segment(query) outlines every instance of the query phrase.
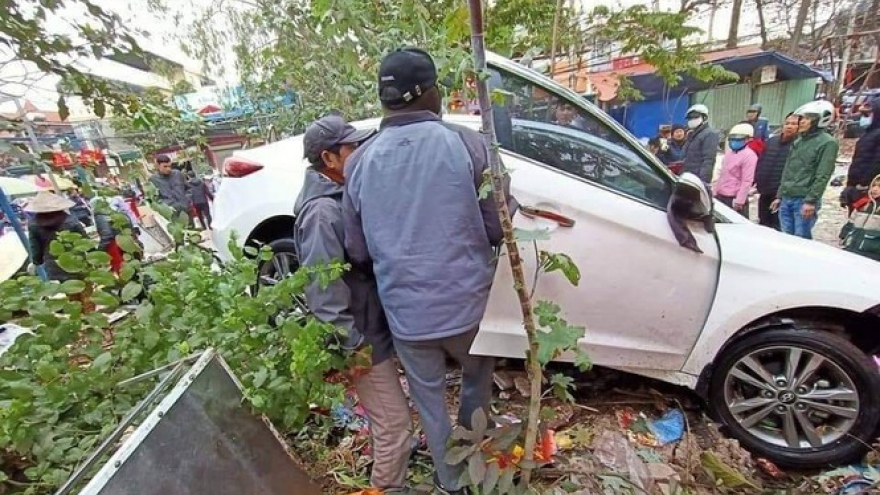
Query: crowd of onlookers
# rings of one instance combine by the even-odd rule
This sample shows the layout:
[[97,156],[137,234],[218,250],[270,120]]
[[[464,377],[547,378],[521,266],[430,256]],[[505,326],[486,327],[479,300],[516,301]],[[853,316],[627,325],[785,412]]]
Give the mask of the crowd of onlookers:
[[[750,214],[750,196],[757,191],[757,218],[760,224],[794,235],[809,239],[823,205],[822,200],[835,169],[839,148],[838,140],[830,133],[838,110],[828,101],[818,99],[807,103],[787,115],[780,129],[771,135],[769,122],[761,116],[761,105],[753,105],[746,111],[746,118],[727,132],[720,170],[716,170],[716,160],[721,141],[721,134],[709,125],[709,110],[704,104],[693,105],[687,112],[687,126],[667,126],[648,143],[650,150],[676,173],[691,172],[704,181],[718,200],[748,218]],[[840,203],[851,216],[868,212],[872,219],[880,197],[880,120],[875,118],[880,112],[880,96],[863,104],[860,109],[858,122],[862,132],[856,144]],[[852,247],[852,231],[857,222],[851,221],[840,235],[847,248]],[[861,254],[871,254],[861,242]]]
[[[107,252],[111,259],[110,266],[113,272],[118,274],[123,264],[124,254],[117,242],[117,236],[127,227],[131,229],[135,241],[139,242],[141,215],[139,207],[144,199],[143,184],[138,180],[127,184],[103,180],[95,183],[91,196],[86,196],[78,186],[58,194],[44,190],[32,197],[18,198],[11,203],[12,211],[27,233],[32,262],[43,269],[50,280],[66,280],[75,275],[66,272],[59,267],[49,248],[50,244],[63,232],[73,232],[88,237],[92,229],[99,242],[98,249]],[[190,224],[197,218],[203,229],[209,229],[211,221],[209,202],[213,200],[214,183],[205,181],[192,173],[186,174],[171,167],[170,159],[161,155],[157,160],[157,172],[149,181],[156,189],[156,201],[170,207],[174,212],[184,214]],[[12,220],[4,215],[0,218],[0,236],[12,231]],[[128,226],[117,222],[120,218],[128,222]]]

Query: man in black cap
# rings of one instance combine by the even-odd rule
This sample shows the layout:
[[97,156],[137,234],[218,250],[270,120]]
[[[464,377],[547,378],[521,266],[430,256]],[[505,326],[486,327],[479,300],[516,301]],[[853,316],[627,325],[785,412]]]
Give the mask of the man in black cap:
[[466,488],[459,486],[463,465],[449,466],[444,460],[452,428],[446,405],[446,360],[450,356],[463,368],[458,422],[469,429],[473,412],[481,409],[487,415],[491,396],[494,361],[490,357],[473,356],[469,352],[486,308],[495,271],[494,246],[501,244],[503,233],[492,197],[480,198],[479,190],[488,167],[488,150],[479,132],[441,121],[442,98],[437,85],[437,71],[430,55],[414,47],[393,51],[382,60],[378,76],[379,95],[385,115],[378,134],[352,154],[345,168],[346,183],[343,204],[347,249],[351,262],[373,268],[398,355],[406,371],[410,393],[418,409],[434,464],[436,490],[441,493],[466,493]]
[[[372,486],[388,493],[403,489],[409,460],[413,429],[409,406],[401,386],[393,357],[393,343],[378,295],[375,278],[355,264],[342,278],[322,287],[318,280],[314,280],[305,290],[308,306],[318,319],[336,326],[341,332],[339,345],[345,354],[367,353],[367,345],[371,348],[372,367],[368,370],[350,370],[349,375],[369,418],[373,444]],[[305,156],[312,164],[306,171],[303,187],[294,207],[295,221],[294,239],[301,266],[318,266],[334,262],[346,262],[341,204],[343,192],[343,167],[346,160],[359,144],[371,135],[372,131],[358,131],[337,115],[329,115],[310,124],[303,138]]]

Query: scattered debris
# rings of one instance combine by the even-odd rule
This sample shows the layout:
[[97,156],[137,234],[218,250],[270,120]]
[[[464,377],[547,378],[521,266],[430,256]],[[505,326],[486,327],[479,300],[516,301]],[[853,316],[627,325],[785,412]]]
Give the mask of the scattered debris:
[[757,490],[760,489],[755,483],[747,478],[738,470],[726,464],[713,451],[705,451],[700,454],[701,465],[717,486],[721,486],[734,489],[741,488],[749,488]]
[[779,469],[776,465],[767,459],[762,458],[758,458],[755,462],[761,472],[765,475],[772,479],[778,480],[786,477],[785,473]]
[[514,379],[515,388],[523,398],[530,398],[530,389],[531,385],[530,382],[526,376],[516,376]]
[[649,421],[648,426],[650,430],[661,446],[681,440],[685,427],[684,415],[680,409],[671,409],[659,419],[655,420]]
[[514,380],[514,376],[511,372],[504,370],[499,370],[494,373],[493,378],[495,384],[499,390],[504,391],[508,391],[514,388],[515,385]]
[[684,413],[678,409],[671,409],[659,419],[650,419],[643,412],[637,413],[628,408],[617,412],[618,424],[626,433],[627,437],[631,440],[644,446],[657,447],[680,441],[685,429]]
[[[649,493],[653,485],[653,479],[646,465],[639,457],[628,441],[626,437],[618,433],[610,431],[603,431],[596,439],[593,446],[595,455],[601,464],[620,474],[643,491]],[[603,478],[603,484],[613,481]]]

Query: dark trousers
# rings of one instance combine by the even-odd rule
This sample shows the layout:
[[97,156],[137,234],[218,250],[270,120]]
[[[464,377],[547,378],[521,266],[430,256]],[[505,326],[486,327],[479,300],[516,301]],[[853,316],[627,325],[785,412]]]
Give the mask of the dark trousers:
[[736,197],[730,196],[722,196],[720,195],[715,197],[721,202],[727,206],[733,209],[746,218],[749,218],[749,205],[747,202],[741,209],[736,209],[733,204]]
[[210,212],[210,206],[206,203],[204,204],[194,204],[195,209],[198,217],[203,229],[207,230],[210,229],[211,224],[212,220]]
[[777,199],[775,194],[771,193],[763,194],[763,193],[759,195],[758,208],[758,216],[760,225],[766,226],[780,231],[780,227],[778,213],[771,212],[771,204]]

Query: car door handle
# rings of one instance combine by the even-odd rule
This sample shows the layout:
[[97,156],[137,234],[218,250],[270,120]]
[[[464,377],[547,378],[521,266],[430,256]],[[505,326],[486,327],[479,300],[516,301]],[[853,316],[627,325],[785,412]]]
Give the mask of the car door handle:
[[528,218],[543,218],[557,223],[562,227],[573,227],[576,223],[574,219],[565,216],[555,212],[538,208],[520,205],[519,211]]

